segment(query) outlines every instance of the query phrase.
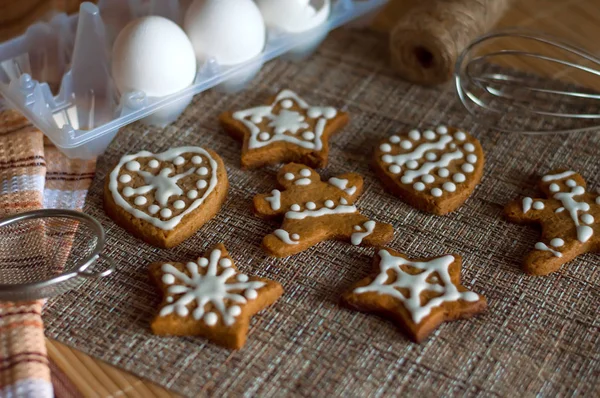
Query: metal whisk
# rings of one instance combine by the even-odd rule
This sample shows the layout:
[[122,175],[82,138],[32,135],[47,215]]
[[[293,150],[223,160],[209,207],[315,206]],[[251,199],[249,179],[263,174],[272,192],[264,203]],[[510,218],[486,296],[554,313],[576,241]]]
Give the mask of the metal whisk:
[[[592,89],[560,81],[560,74],[575,73],[591,78],[594,87],[600,87],[600,59],[584,50],[557,38],[544,34],[511,29],[491,33],[478,38],[465,49],[457,61],[455,72],[455,84],[458,95],[465,108],[480,122],[501,131],[531,134],[545,134],[588,131],[600,127],[600,94]],[[549,79],[517,69],[503,67],[510,59],[510,65],[538,66],[537,69],[558,71],[558,78]]]

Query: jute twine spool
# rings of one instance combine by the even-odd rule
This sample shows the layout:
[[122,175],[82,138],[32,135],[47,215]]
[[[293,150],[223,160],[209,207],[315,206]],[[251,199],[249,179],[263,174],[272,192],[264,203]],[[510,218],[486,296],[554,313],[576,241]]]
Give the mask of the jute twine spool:
[[511,4],[513,0],[424,0],[419,4],[411,8],[395,26],[391,31],[390,44],[392,65],[401,76],[414,83],[425,85],[434,85],[448,81],[452,76],[455,63],[462,50],[475,38],[491,29],[502,16]]

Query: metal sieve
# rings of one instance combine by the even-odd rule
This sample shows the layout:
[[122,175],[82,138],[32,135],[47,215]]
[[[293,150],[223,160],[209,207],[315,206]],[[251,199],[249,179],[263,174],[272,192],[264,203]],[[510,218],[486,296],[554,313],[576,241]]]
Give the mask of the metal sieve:
[[[86,279],[93,279],[105,277],[114,271],[115,265],[111,259],[101,254],[105,241],[105,231],[97,220],[81,212],[68,210],[55,210],[45,209],[18,214],[0,220],[0,301],[21,301],[52,297],[74,288]],[[96,263],[101,258],[106,265],[102,268]]]

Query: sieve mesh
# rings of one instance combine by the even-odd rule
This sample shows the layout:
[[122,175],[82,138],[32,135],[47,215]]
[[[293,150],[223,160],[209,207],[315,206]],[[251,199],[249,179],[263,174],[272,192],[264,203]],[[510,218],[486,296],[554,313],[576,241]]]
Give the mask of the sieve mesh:
[[98,257],[104,243],[104,232],[96,221],[83,213],[57,210],[44,210],[22,214],[0,221],[0,299],[9,300],[38,297],[46,297],[57,294],[66,289],[73,287],[72,278],[79,276],[105,276],[89,273],[84,273]]

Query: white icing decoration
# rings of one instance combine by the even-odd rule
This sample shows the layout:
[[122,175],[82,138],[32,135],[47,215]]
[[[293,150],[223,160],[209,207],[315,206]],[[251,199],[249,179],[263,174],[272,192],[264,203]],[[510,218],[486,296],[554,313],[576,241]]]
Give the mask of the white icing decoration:
[[175,283],[176,280],[174,276],[170,274],[164,274],[162,277],[163,284],[164,283],[168,285],[172,285],[171,284]]
[[196,185],[198,189],[202,189],[206,188],[208,183],[204,180],[199,180]]
[[302,136],[305,140],[310,141],[314,139],[315,138],[315,134],[313,132],[307,131],[303,133],[302,132]]
[[466,138],[466,134],[463,132],[459,131],[453,136],[459,141],[464,141]]
[[191,158],[193,164],[197,165],[202,163],[202,158],[199,156],[193,156],[192,159]]
[[[354,213],[357,212],[357,208],[353,205],[346,205],[347,203],[343,197],[339,202],[343,204],[331,209],[325,207],[317,210],[307,210],[299,212],[297,211],[288,211],[285,215],[286,218],[293,219],[304,219],[308,217],[320,217],[325,215],[342,214]],[[343,203],[346,202],[346,204]]]
[[152,168],[158,168],[160,166],[160,162],[159,162],[155,159],[153,159],[149,161],[148,165]]
[[347,194],[351,196],[355,194],[357,189],[357,186],[349,187],[348,186],[349,181],[346,179],[344,179],[333,177],[328,180],[328,183],[347,193]]
[[420,132],[417,130],[411,130],[408,135],[410,136],[408,137],[415,141],[419,140],[421,137]]
[[172,215],[172,210],[171,210],[167,208],[163,208],[160,213],[161,217],[166,218],[170,218]]
[[577,184],[575,180],[570,179],[566,181],[566,185],[569,187],[575,187]]
[[174,202],[173,205],[174,208],[180,210],[184,208],[185,206],[185,202],[182,200],[178,200]]
[[198,191],[194,190],[189,190],[187,194],[187,197],[192,200],[197,198],[198,196]]
[[203,176],[207,175],[209,172],[207,168],[206,167],[202,167],[198,169],[197,172],[198,175]]
[[[146,151],[131,155],[127,155],[121,158],[120,162],[110,174],[109,188],[116,204],[135,217],[146,221],[158,228],[165,230],[171,230],[177,226],[185,216],[198,208],[213,191],[217,184],[217,163],[205,149],[197,147],[182,147],[172,149],[156,155]],[[134,162],[140,164],[133,159],[148,157],[152,157],[164,162],[168,162],[185,153],[196,153],[208,158],[211,169],[210,182],[203,181],[208,187],[203,196],[195,200],[180,214],[166,221],[150,216],[158,212],[154,204],[147,209],[150,214],[135,208],[121,196],[118,190],[117,178],[123,166]],[[171,196],[181,196],[185,193],[178,185],[178,181],[194,172],[196,168],[191,168],[180,174],[171,176],[172,172],[169,168],[163,168],[157,176],[145,171],[138,170],[138,174],[145,180],[146,185],[137,188],[126,187],[123,191],[124,196],[131,191],[124,192],[128,188],[135,194],[144,195],[153,191],[156,202],[162,206],[166,206]],[[163,216],[161,210],[161,217],[168,218],[171,216]]]
[[433,188],[431,191],[432,196],[437,197],[441,197],[443,193],[443,191],[441,189],[437,188]]
[[531,209],[533,201],[533,199],[529,197],[525,197],[522,201],[522,209],[524,214],[525,214]]
[[294,204],[289,208],[293,211],[300,211],[301,209],[301,208],[298,204]]
[[307,202],[305,205],[306,208],[310,210],[315,210],[316,208],[316,204],[313,202]]
[[564,244],[565,243],[563,239],[559,238],[555,238],[551,240],[550,244],[554,247],[562,247]]
[[408,141],[409,140],[405,140],[400,143],[401,148],[407,150],[412,148],[413,146],[412,142]]
[[[329,208],[333,208],[335,205],[335,203],[331,200],[326,200],[324,204],[325,204],[325,206]],[[300,210],[299,206],[298,209],[299,210]],[[294,208],[291,209],[294,210]]]
[[556,209],[555,212],[555,213],[559,213],[565,210],[565,209],[564,207],[560,207]]
[[133,188],[129,187],[125,187],[123,190],[123,195],[128,198],[133,196],[136,192]]
[[544,203],[539,201],[535,201],[537,202],[534,202],[532,207],[536,210],[543,210],[545,207]]
[[294,180],[295,177],[294,174],[290,173],[286,173],[284,176],[285,179],[289,181]]
[[341,198],[340,201],[341,204],[346,205],[348,204],[347,200],[345,198]]
[[231,260],[232,259],[227,258],[223,258],[219,261],[219,265],[225,268],[231,267],[233,264]]
[[308,169],[303,169],[300,171],[300,175],[303,177],[307,177],[311,176],[311,171]]
[[[442,155],[438,161],[434,162],[427,162],[421,165],[421,167],[417,170],[412,170],[406,171],[403,177],[405,177],[411,182],[415,179],[427,174],[428,174],[433,170],[437,168],[445,168],[449,166],[453,161],[463,158],[464,154],[460,151],[453,151],[455,152],[446,153]],[[449,137],[447,136],[443,136],[442,138]]]
[[438,126],[436,130],[438,134],[439,134],[443,135],[448,133],[448,130],[446,126],[440,125],[442,126]]
[[237,274],[236,279],[240,282],[246,282],[250,279],[249,278],[247,275],[243,274]]
[[429,161],[433,161],[437,160],[437,155],[434,153],[430,152],[425,155],[425,158]]
[[282,101],[281,104],[282,107],[288,109],[292,107],[293,106],[293,102],[291,100],[287,99],[286,99]]
[[258,139],[262,141],[266,141],[269,140],[270,136],[270,134],[266,132],[262,132],[258,135]]
[[305,185],[309,185],[311,184],[311,180],[308,178],[301,178],[295,181],[295,185],[299,185],[303,186]]
[[[377,253],[380,257],[380,272],[371,284],[354,289],[354,293],[361,294],[372,292],[393,297],[401,301],[415,323],[418,324],[426,318],[434,308],[441,306],[443,303],[461,300],[472,302],[479,300],[479,295],[471,291],[461,292],[452,282],[449,272],[449,267],[456,259],[450,255],[424,262],[418,262],[394,256],[386,250],[381,250]],[[421,301],[421,294],[426,291],[431,291],[441,294],[431,299],[423,305]],[[408,266],[424,271],[415,275],[405,272],[401,266]],[[430,283],[426,281],[430,276],[439,277],[442,283]],[[399,289],[407,289],[410,293],[406,297]],[[388,276],[389,271],[393,271],[393,277]],[[392,282],[387,284],[388,280]]]
[[435,177],[429,174],[427,174],[423,176],[422,179],[423,182],[429,184],[433,183],[435,181]]
[[270,203],[271,207],[272,210],[276,211],[280,209],[281,207],[281,191],[280,191],[276,189],[271,192],[271,196],[266,197],[266,201]]
[[389,171],[394,174],[399,174],[401,171],[401,167],[397,165],[392,165],[389,167]]
[[546,245],[545,243],[541,242],[537,242],[535,245],[535,249],[542,251],[547,251],[551,253],[556,257],[562,257],[562,253],[551,248]]
[[390,145],[386,143],[380,145],[380,149],[382,152],[386,152],[386,153],[391,151],[391,149],[392,149]]
[[134,201],[134,204],[138,206],[142,206],[146,204],[147,202],[147,201],[146,197],[142,196],[138,196],[140,197],[136,197]]
[[474,170],[474,166],[472,164],[464,163],[461,168],[463,172],[470,173],[472,173]]
[[132,172],[139,171],[141,166],[139,162],[135,161],[128,161],[126,165],[126,168],[127,170]]
[[442,168],[438,170],[438,175],[443,178],[447,178],[448,177],[450,173],[448,169],[446,168]]
[[[205,274],[199,273],[201,264],[190,262],[186,266],[190,276],[180,271],[171,264],[162,265],[162,271],[167,275],[171,275],[182,284],[168,286],[167,293],[171,296],[177,296],[173,303],[162,308],[159,315],[163,317],[173,313],[180,317],[189,317],[188,305],[195,302],[196,306],[191,315],[193,319],[198,320],[202,319],[207,325],[211,326],[217,323],[219,314],[225,325],[230,326],[235,323],[235,318],[241,314],[239,310],[228,311],[228,308],[242,304],[246,304],[248,299],[252,299],[245,292],[252,291],[256,294],[256,290],[265,286],[265,282],[257,281],[227,281],[236,275],[237,271],[231,267],[219,270],[218,263],[222,252],[216,248],[210,255],[210,260],[207,265],[201,266],[207,270]],[[213,307],[212,312],[205,314],[205,306],[210,303]],[[244,295],[239,293],[244,291]]]
[[276,229],[278,230],[274,231],[274,235],[283,242],[287,244],[293,244],[295,245],[299,243],[298,239],[292,239],[292,238],[288,232],[282,229]]
[[417,191],[422,191],[426,188],[425,184],[421,182],[416,182],[418,183],[413,184],[413,188]]
[[[416,169],[418,166],[418,162],[415,160],[411,160],[406,163],[406,164],[409,169]],[[398,167],[400,167],[399,165]]]
[[462,183],[466,181],[466,177],[465,175],[461,173],[458,173],[453,175],[453,181],[457,183]]
[[456,190],[456,186],[454,183],[450,182],[445,182],[443,185],[443,189],[448,192],[455,192]]
[[552,192],[556,192],[560,191],[560,188],[558,184],[552,183],[549,187],[550,191]]
[[424,132],[423,136],[428,140],[434,140],[437,136],[438,135],[434,132],[430,130],[428,130]]
[[173,160],[173,164],[177,166],[183,165],[185,163],[185,159],[183,157],[179,156]]
[[131,182],[132,178],[131,176],[127,174],[124,174],[120,176],[119,180],[120,182],[125,184]]
[[382,156],[382,161],[389,164],[390,163],[393,161],[393,157],[390,155],[386,155]]
[[584,223],[589,225],[594,223],[594,217],[591,215],[586,213],[581,216],[581,221]]
[[160,207],[157,205],[152,205],[150,206],[149,206],[148,210],[150,214],[156,214],[159,210],[160,212]]
[[472,152],[475,151],[475,146],[471,143],[467,143],[464,145],[464,149],[468,152]]
[[566,171],[561,173],[553,175],[547,175],[542,178],[542,181],[547,182],[558,180],[574,175],[576,173],[573,171]]
[[468,154],[466,158],[467,162],[472,163],[470,164],[475,164],[477,161],[477,156],[473,154]]
[[396,135],[392,135],[389,139],[390,142],[394,144],[396,144],[401,142],[401,138],[400,137]]
[[[375,229],[376,223],[373,221],[366,221],[362,227],[366,230],[363,232],[356,232],[351,235],[351,243],[356,246],[357,246],[361,244],[363,239],[373,233],[374,229]],[[355,226],[355,230],[357,231],[361,231],[363,229],[359,226]]]
[[[329,107],[312,107],[298,96],[297,94],[289,90],[284,90],[277,95],[272,105],[261,106],[233,113],[233,118],[243,123],[250,132],[248,144],[248,149],[254,149],[264,147],[276,142],[282,141],[294,144],[304,148],[319,151],[323,148],[322,137],[328,120],[336,117],[337,113],[336,109]],[[278,114],[274,114],[273,112],[278,103],[293,100],[301,109],[306,110],[308,117],[312,119],[318,119],[315,124],[314,135],[313,139],[309,140],[295,136],[300,130],[308,128],[309,124],[305,122],[305,119],[299,112],[281,109]],[[268,126],[274,128],[274,134],[267,139],[262,141],[257,140],[260,133],[260,129],[255,122],[259,118],[265,118],[269,120]]]

